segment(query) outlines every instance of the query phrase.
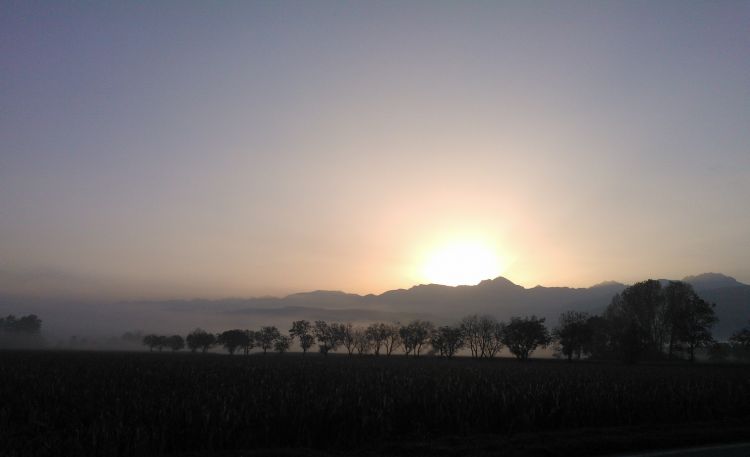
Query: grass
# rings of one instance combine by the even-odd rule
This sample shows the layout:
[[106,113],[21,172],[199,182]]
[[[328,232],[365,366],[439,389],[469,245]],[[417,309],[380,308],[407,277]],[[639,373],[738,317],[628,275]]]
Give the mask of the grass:
[[719,365],[637,365],[536,361],[409,358],[280,355],[227,356],[190,354],[63,352],[0,352],[0,456],[256,455],[273,451],[280,455],[360,454],[365,455],[466,455],[490,455],[503,449],[503,455],[566,455],[553,453],[589,442],[585,449],[623,451],[636,435],[643,445],[674,445],[680,430],[696,443],[747,438],[750,415],[750,367]]

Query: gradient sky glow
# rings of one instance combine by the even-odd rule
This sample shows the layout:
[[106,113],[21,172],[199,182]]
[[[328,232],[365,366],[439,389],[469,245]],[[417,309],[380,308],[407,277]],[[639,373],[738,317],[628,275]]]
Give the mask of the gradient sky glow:
[[0,8],[0,270],[7,288],[21,290],[35,280],[63,284],[71,294],[94,291],[119,297],[212,297],[282,293],[321,288],[370,293],[423,282],[423,262],[437,247],[464,240],[482,240],[508,264],[503,274],[518,284],[587,286],[608,279],[627,281],[719,271],[750,283],[750,2],[389,2],[4,2]]

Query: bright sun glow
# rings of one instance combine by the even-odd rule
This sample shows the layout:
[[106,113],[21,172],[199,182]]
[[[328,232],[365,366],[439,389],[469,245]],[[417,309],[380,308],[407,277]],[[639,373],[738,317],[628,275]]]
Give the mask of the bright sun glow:
[[423,270],[423,275],[425,279],[432,283],[454,286],[459,285],[473,285],[485,279],[491,279],[500,275],[504,269],[503,263],[490,246],[477,242],[465,242],[446,245],[432,252],[426,260]]

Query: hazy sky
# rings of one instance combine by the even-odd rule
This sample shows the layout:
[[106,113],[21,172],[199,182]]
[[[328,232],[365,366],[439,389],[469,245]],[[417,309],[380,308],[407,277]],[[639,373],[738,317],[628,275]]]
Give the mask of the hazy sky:
[[610,278],[622,281],[720,271],[750,283],[750,2],[543,2],[302,2],[23,2],[4,1],[0,7],[0,272],[7,288],[57,287],[122,296],[217,296],[271,294],[321,288],[373,293],[423,282],[424,262],[442,246],[474,241],[494,250],[505,267],[501,274],[522,285],[590,285]]

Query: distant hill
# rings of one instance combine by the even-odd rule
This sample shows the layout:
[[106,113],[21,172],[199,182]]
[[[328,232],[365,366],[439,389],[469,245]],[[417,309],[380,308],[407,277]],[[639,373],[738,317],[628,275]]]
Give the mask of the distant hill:
[[[317,291],[293,294],[285,297],[268,297],[216,300],[180,300],[125,302],[96,305],[69,302],[59,303],[0,296],[0,314],[35,312],[44,320],[44,328],[62,335],[81,334],[94,331],[100,334],[118,334],[128,330],[140,329],[145,331],[178,332],[184,333],[198,326],[211,330],[253,327],[272,324],[285,328],[295,319],[350,321],[354,322],[410,320],[416,318],[429,319],[439,324],[454,322],[461,317],[473,313],[488,313],[500,319],[533,314],[547,319],[548,325],[555,326],[561,313],[568,310],[577,310],[600,314],[615,295],[627,286],[615,281],[604,282],[587,288],[543,287],[524,288],[501,276],[471,286],[417,285],[407,289],[390,290],[381,294],[358,295],[336,291]],[[715,272],[685,278],[703,298],[715,304],[719,320],[714,333],[717,338],[724,339],[750,321],[750,286]]]
[[739,282],[734,278],[718,273],[705,273],[698,275],[686,277],[682,280],[691,284],[697,290],[710,290],[715,289],[748,286]]

